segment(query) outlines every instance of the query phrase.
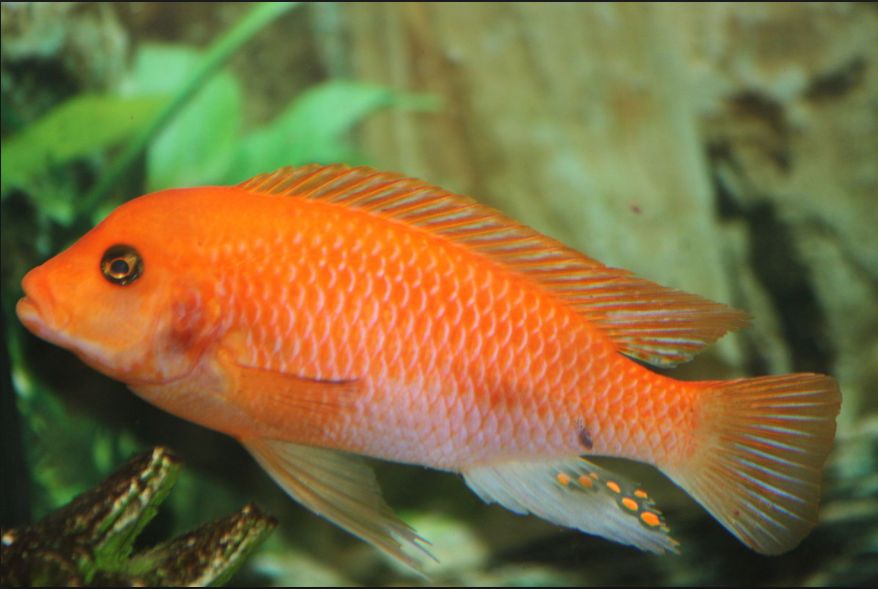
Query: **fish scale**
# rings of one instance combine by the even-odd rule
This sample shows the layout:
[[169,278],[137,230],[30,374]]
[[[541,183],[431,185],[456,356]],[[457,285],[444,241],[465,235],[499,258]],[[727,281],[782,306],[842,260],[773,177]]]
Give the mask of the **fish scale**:
[[[486,329],[476,317],[464,314],[461,318],[466,329],[458,329],[457,325],[442,322],[445,329],[438,336],[432,324],[438,320],[418,322],[420,333],[392,333],[389,325],[379,325],[361,320],[363,315],[371,316],[369,308],[377,304],[386,304],[390,301],[406,299],[395,290],[416,290],[405,286],[399,281],[387,281],[395,287],[394,293],[388,289],[381,297],[375,287],[376,281],[367,273],[355,271],[356,278],[348,286],[349,293],[362,290],[366,296],[354,296],[353,300],[358,302],[352,311],[353,317],[350,321],[334,320],[335,325],[357,324],[360,333],[372,333],[372,339],[385,339],[384,346],[376,346],[373,350],[373,356],[364,353],[352,369],[351,374],[370,373],[371,361],[377,361],[378,365],[394,366],[399,364],[392,360],[381,361],[385,349],[395,347],[386,341],[401,342],[395,346],[402,349],[401,340],[413,337],[422,344],[409,349],[416,350],[445,349],[447,343],[446,336],[452,332],[460,335],[461,353],[469,346],[482,352],[480,366],[486,366],[481,372],[502,374],[506,371],[494,369],[492,359],[499,356],[498,350],[506,343],[492,340],[492,329]],[[447,312],[441,307],[435,310],[441,315],[455,315],[454,306],[461,306],[467,309],[479,309],[478,298],[490,302],[494,297],[488,288],[472,288],[473,282],[456,280],[454,267],[446,261],[436,274],[443,280],[443,288],[450,292],[441,299],[451,301],[451,309]],[[411,267],[432,267],[435,263],[431,258],[425,261],[415,258],[408,259],[408,266],[392,268],[393,255],[384,255],[383,251],[377,251],[374,257],[382,260],[387,267],[386,275],[406,275]],[[429,358],[412,354],[402,365],[414,368],[428,366],[438,358],[431,354]],[[316,289],[308,296],[303,297],[302,301],[315,300],[322,301],[331,296],[319,289],[320,283],[313,280],[304,281],[308,285],[316,284]],[[358,227],[341,228],[337,227],[319,227],[320,231],[337,235],[344,234],[357,235],[361,233]],[[351,346],[340,347],[340,342],[328,342],[325,336],[311,342],[312,348],[347,349]],[[299,313],[311,319],[307,323],[317,323],[315,316],[323,311],[321,304],[308,309],[302,309]],[[543,363],[534,361],[533,366],[537,371],[532,375],[526,366],[526,374],[540,381],[549,368],[543,368]],[[509,322],[502,312],[505,307],[500,306],[501,313],[490,315],[488,321],[494,325]],[[394,317],[405,316],[414,318],[406,305],[400,309],[390,304]],[[316,365],[302,367],[312,370],[314,374],[326,374],[330,368]],[[263,297],[262,302],[269,306],[283,303]],[[364,259],[360,265],[368,267],[376,262]],[[506,353],[505,358],[510,366],[515,356]],[[325,362],[331,366],[339,365],[330,357]],[[419,296],[426,299],[427,295],[422,289],[418,289]],[[539,321],[534,328],[538,332],[543,329]],[[455,357],[459,356],[452,347],[450,356]],[[431,420],[442,420],[444,416],[436,415]],[[264,343],[256,344],[256,348],[265,349]],[[441,341],[427,342],[430,337],[437,338]],[[389,399],[387,404],[396,403],[396,399]],[[480,424],[475,424],[473,428],[478,432]],[[464,447],[459,450],[465,452],[469,449]],[[354,342],[362,339],[354,336]],[[405,325],[409,320],[400,320]],[[267,358],[268,363],[272,362],[272,358]],[[271,364],[260,367],[270,368]],[[358,251],[354,246],[350,251]],[[327,259],[334,259],[331,254]],[[491,412],[488,407],[484,412]],[[331,322],[325,321],[325,326]]]
[[685,361],[730,330],[745,326],[746,314],[606,266],[469,199],[413,179],[364,168],[313,165],[261,175],[235,186],[167,190],[122,205],[69,249],[27,274],[16,310],[24,325],[42,337],[72,350],[90,365],[128,384],[139,395],[167,411],[237,438],[291,497],[411,566],[418,563],[406,550],[424,550],[422,539],[386,507],[372,473],[354,453],[454,471],[485,501],[654,552],[678,550],[666,522],[643,488],[582,457],[593,454],[625,457],[655,465],[703,505],[740,540],[760,553],[777,554],[798,545],[817,520],[821,469],[832,443],[840,400],[836,381],[824,375],[800,374],[717,381],[684,382],[655,373],[644,365],[669,367]]

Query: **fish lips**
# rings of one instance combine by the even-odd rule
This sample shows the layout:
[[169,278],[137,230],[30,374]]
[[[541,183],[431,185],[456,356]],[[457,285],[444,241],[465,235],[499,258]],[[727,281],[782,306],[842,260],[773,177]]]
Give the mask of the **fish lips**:
[[25,296],[16,303],[16,313],[19,319],[26,328],[41,338],[56,344],[63,345],[65,329],[71,320],[70,314],[60,306],[49,288],[39,283],[38,278],[30,271],[22,281],[22,286]]
[[113,375],[112,363],[108,359],[102,347],[77,337],[70,333],[72,314],[61,305],[48,287],[30,273],[21,281],[25,296],[16,302],[16,314],[23,325],[39,338],[73,352],[85,363],[108,375]]

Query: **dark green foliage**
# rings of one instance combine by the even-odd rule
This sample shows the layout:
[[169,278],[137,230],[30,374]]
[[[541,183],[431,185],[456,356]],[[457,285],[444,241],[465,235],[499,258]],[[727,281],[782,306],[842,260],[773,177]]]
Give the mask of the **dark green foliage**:
[[[22,329],[13,311],[23,273],[64,248],[123,200],[154,190],[195,185],[234,183],[280,166],[317,161],[363,161],[349,134],[368,115],[384,108],[435,109],[432,97],[406,94],[367,83],[331,80],[298,90],[272,120],[248,129],[242,113],[249,94],[241,80],[224,66],[252,38],[296,7],[296,3],[253,5],[207,48],[146,42],[137,46],[127,73],[103,90],[73,88],[69,79],[59,88],[40,86],[40,108],[32,108],[28,79],[52,80],[52,57],[17,68],[4,61],[2,159],[0,190],[2,213],[2,304],[5,371],[4,414],[4,479],[7,465],[27,468],[18,478],[3,485],[4,526],[21,524],[69,501],[142,445],[162,440],[195,455],[198,466],[182,474],[177,491],[154,527],[163,535],[174,534],[232,510],[239,501],[239,490],[228,484],[237,474],[222,470],[228,463],[209,449],[234,445],[146,406],[119,384],[98,376],[69,354],[38,340]],[[168,544],[149,552],[150,560],[174,555]],[[155,585],[172,581],[154,578]],[[240,452],[238,464],[248,462]]]

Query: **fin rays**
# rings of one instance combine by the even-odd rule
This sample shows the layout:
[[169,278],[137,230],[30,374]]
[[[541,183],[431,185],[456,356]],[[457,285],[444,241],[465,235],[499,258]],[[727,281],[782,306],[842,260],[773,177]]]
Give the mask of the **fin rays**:
[[372,544],[420,573],[419,561],[405,551],[414,549],[436,560],[423,544],[429,544],[403,521],[398,519],[382,499],[379,487],[370,468],[355,456],[328,449],[303,446],[275,440],[247,438],[242,443],[280,486],[292,497],[313,511]]
[[814,374],[796,374],[719,382],[704,383],[702,418],[703,424],[696,433],[697,453],[685,463],[666,467],[666,472],[701,503],[729,530],[756,551],[767,554],[783,553],[797,545],[816,523],[822,468],[832,443],[840,400],[837,384],[832,378]]
[[468,468],[463,471],[467,484],[487,503],[495,502],[519,514],[531,513],[549,521],[657,553],[677,550],[677,542],[668,535],[668,528],[661,514],[643,490],[611,472],[579,457],[573,457],[554,462],[530,462],[514,461]]
[[324,201],[359,209],[424,230],[470,249],[534,281],[574,308],[615,341],[622,353],[652,364],[667,366],[685,361],[728,331],[742,327],[748,322],[746,314],[721,304],[637,278],[627,271],[608,267],[569,248],[467,197],[451,193],[417,180],[360,167],[310,165],[299,168],[286,168],[257,176],[238,185],[243,190],[263,194],[284,195]]

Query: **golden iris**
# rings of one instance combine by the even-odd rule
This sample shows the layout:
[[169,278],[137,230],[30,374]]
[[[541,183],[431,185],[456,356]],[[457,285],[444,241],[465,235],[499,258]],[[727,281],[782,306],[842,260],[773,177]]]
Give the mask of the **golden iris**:
[[107,249],[103,255],[101,262],[101,270],[105,278],[112,283],[123,286],[128,285],[139,277],[143,271],[143,262],[141,257],[137,250],[131,246],[123,244],[118,244]]

